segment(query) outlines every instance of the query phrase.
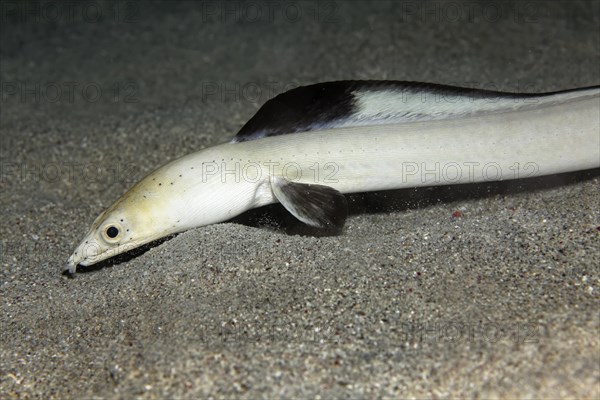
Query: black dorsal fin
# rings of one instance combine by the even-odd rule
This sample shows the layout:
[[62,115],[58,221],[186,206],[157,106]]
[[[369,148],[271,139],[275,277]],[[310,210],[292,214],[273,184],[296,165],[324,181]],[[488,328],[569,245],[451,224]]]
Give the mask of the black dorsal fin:
[[267,101],[247,123],[241,128],[232,141],[237,142],[247,141],[265,137],[312,130],[319,127],[325,127],[333,121],[341,118],[345,118],[353,113],[355,109],[353,92],[355,88],[355,81],[336,81],[316,84],[295,88],[281,94]]
[[294,88],[267,101],[247,123],[239,131],[231,142],[242,142],[272,136],[308,131],[352,126],[396,123],[448,118],[475,114],[481,112],[518,108],[530,99],[535,102],[534,97],[553,94],[519,94],[424,83],[400,81],[333,81]]

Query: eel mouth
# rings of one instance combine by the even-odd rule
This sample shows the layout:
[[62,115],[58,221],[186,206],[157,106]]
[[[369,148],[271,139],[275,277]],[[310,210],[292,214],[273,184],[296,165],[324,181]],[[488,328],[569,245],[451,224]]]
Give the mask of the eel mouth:
[[70,274],[75,274],[78,265],[84,266],[86,267],[116,256],[127,253],[155,241],[160,242],[164,239],[166,240],[172,236],[170,235],[156,235],[156,238],[153,237],[142,241],[133,241],[123,244],[114,244],[113,247],[108,248],[104,248],[96,242],[89,239],[80,244],[66,262],[66,267],[63,271]]
[[75,261],[74,254],[72,254],[68,259],[66,263],[66,268],[64,271],[68,272],[70,274],[74,274],[76,271],[77,264]]

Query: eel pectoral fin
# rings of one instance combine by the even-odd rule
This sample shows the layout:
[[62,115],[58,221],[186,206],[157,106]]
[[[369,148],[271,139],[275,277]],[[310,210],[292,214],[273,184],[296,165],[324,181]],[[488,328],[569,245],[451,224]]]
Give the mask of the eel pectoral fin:
[[319,228],[336,228],[340,229],[344,226],[348,213],[348,206],[345,196],[334,188],[327,186],[315,184],[308,184],[293,182],[280,177],[273,177],[271,180],[271,187],[275,196],[286,209],[298,219],[308,225]]

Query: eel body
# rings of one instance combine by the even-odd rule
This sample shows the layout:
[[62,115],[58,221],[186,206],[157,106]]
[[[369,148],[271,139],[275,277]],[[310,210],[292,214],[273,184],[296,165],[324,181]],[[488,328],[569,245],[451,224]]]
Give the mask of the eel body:
[[543,94],[516,94],[459,88],[439,85],[388,81],[339,81],[295,88],[268,101],[229,143],[207,148],[168,163],[142,179],[99,216],[67,262],[69,272],[74,273],[78,265],[87,266],[174,233],[230,219],[250,209],[277,202],[304,223],[317,227],[343,227],[347,214],[345,193],[504,180],[546,175],[600,167],[600,86]]

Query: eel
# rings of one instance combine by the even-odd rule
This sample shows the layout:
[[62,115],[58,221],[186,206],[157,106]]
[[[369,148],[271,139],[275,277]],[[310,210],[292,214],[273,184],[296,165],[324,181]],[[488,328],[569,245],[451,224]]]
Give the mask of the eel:
[[96,218],[88,232],[67,261],[67,273],[74,274],[78,265],[88,266],[175,233],[228,220],[250,209],[278,202],[300,221],[316,228],[343,228],[348,213],[345,195],[349,193],[515,179],[596,168],[600,167],[600,86],[548,93],[520,94],[402,81],[334,81],[295,88],[268,100],[228,143],[206,148],[170,162],[144,177]]

